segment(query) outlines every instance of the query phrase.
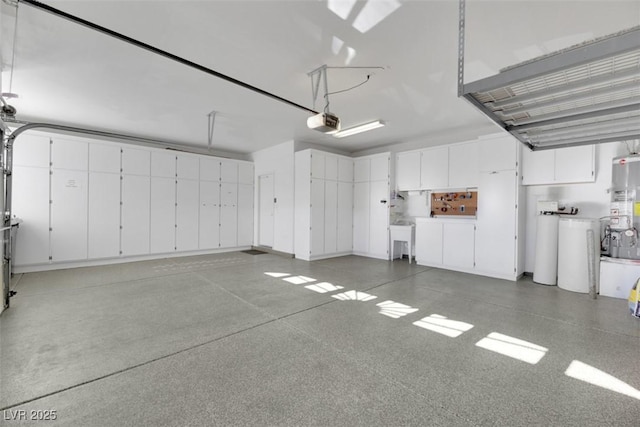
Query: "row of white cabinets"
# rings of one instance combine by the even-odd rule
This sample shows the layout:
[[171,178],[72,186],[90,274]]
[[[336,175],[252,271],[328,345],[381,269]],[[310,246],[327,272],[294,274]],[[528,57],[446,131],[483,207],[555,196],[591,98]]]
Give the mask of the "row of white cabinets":
[[522,173],[523,185],[537,185],[560,184],[595,182],[595,145],[581,146],[544,150],[532,151],[528,149],[523,149],[523,164]]
[[[214,158],[177,154],[160,150],[136,148],[87,140],[60,140],[25,134],[17,141],[14,166],[13,213],[23,220],[17,236],[15,262],[17,266],[201,250],[251,245],[253,225],[253,184],[237,183],[239,177],[251,164]],[[199,179],[207,164],[218,165],[218,174],[210,180]],[[69,156],[68,160],[57,161],[65,151]],[[226,179],[234,182],[221,182],[224,173]]]
[[[388,255],[389,181],[390,157],[388,153],[354,159],[315,150],[305,150],[295,153],[295,236],[294,251],[297,258],[309,260],[354,253],[386,259]],[[333,173],[335,164],[338,166],[337,174]]]
[[398,153],[396,159],[396,186],[399,191],[478,187],[479,173],[486,172],[513,169],[517,167],[517,141],[509,135],[495,135],[489,137],[467,142],[414,151]]
[[21,137],[15,145],[14,152],[14,166],[20,166],[109,173],[131,175],[173,178],[234,183],[253,184],[253,167],[252,163],[190,154],[177,154],[171,151],[149,149],[99,143],[89,143],[85,140],[57,138],[53,139],[46,136],[25,135]]
[[461,221],[447,222],[428,220],[418,220],[416,227],[416,262],[421,265],[434,266],[441,266],[459,269],[472,269],[474,265],[475,231],[475,224]]

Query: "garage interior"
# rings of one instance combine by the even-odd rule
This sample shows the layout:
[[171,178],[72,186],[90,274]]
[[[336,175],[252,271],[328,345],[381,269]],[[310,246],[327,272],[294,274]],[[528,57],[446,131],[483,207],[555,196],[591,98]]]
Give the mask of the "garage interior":
[[[609,221],[636,216],[614,213],[617,167],[631,167],[640,144],[640,1],[415,1],[385,0],[156,2],[2,0],[1,9],[4,242],[3,307],[0,316],[0,407],[5,425],[45,422],[69,425],[636,425],[640,416],[640,324],[627,298],[640,272],[640,263],[631,250],[610,240],[629,231]],[[552,92],[563,84],[577,90],[561,105],[554,97],[534,100],[535,91]],[[549,219],[556,220],[556,241],[548,251],[539,238]],[[329,133],[309,117],[335,118],[340,120],[340,132]],[[372,123],[368,131],[350,134],[359,125]],[[577,228],[583,241],[569,241]]]

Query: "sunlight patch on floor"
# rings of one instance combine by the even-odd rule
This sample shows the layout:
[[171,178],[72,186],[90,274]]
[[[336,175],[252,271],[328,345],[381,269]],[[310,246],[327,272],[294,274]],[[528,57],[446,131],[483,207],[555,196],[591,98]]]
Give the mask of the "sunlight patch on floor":
[[640,400],[640,391],[619,379],[594,367],[574,359],[565,372],[566,375],[572,378],[622,394]]
[[492,332],[486,337],[476,343],[476,346],[531,364],[537,364],[546,354],[548,349],[544,347],[522,340],[495,332]]
[[305,276],[291,276],[293,277],[284,278],[283,280],[293,284],[295,285],[299,285],[301,284],[315,282],[316,280],[317,279],[307,277]]
[[371,295],[367,293],[359,291],[352,290],[340,294],[332,295],[332,297],[343,301],[350,301],[348,300],[357,301],[369,301],[377,298],[377,296]]
[[448,319],[447,317],[436,314],[431,315],[413,323],[413,325],[450,337],[454,338],[473,328],[474,325],[460,321]]
[[388,300],[383,302],[376,304],[380,309],[379,313],[386,316],[396,319],[418,311],[419,309],[401,303],[395,302],[391,300]]
[[325,293],[343,289],[343,287],[341,286],[337,286],[327,282],[320,282],[320,283],[308,285],[305,288],[313,291],[319,293]]
[[264,274],[269,276],[271,277],[278,278],[285,277],[290,275],[289,273],[273,272],[265,272]]

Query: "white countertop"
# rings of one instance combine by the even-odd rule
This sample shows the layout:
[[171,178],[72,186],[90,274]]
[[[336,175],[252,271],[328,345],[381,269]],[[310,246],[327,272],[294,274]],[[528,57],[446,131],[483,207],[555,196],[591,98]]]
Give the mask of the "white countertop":
[[441,216],[439,217],[416,217],[415,219],[416,223],[421,222],[437,222],[441,223],[445,222],[466,223],[471,223],[475,224],[477,222],[477,218],[474,216],[466,216],[462,217],[458,216],[445,217]]

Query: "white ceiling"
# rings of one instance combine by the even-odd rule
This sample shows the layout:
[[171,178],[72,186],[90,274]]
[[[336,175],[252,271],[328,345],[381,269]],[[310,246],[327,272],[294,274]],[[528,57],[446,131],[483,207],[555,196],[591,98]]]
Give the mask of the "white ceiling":
[[[340,140],[305,128],[309,113],[190,68],[23,4],[16,10],[2,1],[2,91],[20,95],[8,101],[18,109],[17,119],[48,122],[134,135],[201,148],[207,147],[208,112],[217,111],[213,140],[214,149],[246,154],[288,140],[316,143],[351,153],[387,144],[421,140],[426,145],[438,145],[446,136],[468,132],[481,134],[496,130],[483,115],[457,96],[458,1],[347,0],[247,1],[44,1],[50,5],[318,111],[324,108],[322,98],[313,107],[311,83],[308,72],[320,66],[376,66],[384,69],[329,69],[328,74],[329,91],[339,91],[363,82],[370,73],[370,82],[350,91],[330,96],[330,111],[340,116],[344,128],[375,119],[385,119],[387,127]],[[640,1],[495,1],[467,0],[465,82],[494,74],[501,68],[599,36],[640,24]],[[368,30],[362,26],[374,24],[376,16],[384,18]]]

